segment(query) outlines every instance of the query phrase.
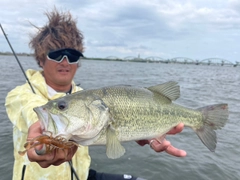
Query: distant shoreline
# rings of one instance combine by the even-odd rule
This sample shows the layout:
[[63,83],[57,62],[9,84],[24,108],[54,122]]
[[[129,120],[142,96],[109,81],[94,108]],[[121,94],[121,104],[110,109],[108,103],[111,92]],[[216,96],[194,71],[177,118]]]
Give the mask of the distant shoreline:
[[[240,66],[240,62],[233,63],[233,62],[226,61],[216,62],[207,61],[203,62],[199,61],[188,61],[187,59],[182,61],[178,61],[175,59],[167,59],[163,60],[163,59],[158,60],[150,59],[135,58],[129,59],[121,59],[116,57],[114,58],[99,58],[85,57],[82,59],[89,60],[93,60],[108,61],[112,61],[129,62],[147,63],[157,63],[174,64],[185,64],[202,65],[212,65],[227,66],[231,66],[235,67]],[[16,53],[17,56],[34,56],[34,54],[26,53]],[[0,57],[1,55],[8,56],[13,56],[13,53],[7,52],[0,52]]]
[[[104,60],[119,61],[125,61],[121,59],[114,59],[100,58],[91,58],[85,57],[81,59],[94,60]],[[0,56],[14,56],[13,53],[8,52],[2,53],[4,52],[0,52]],[[34,56],[34,54],[24,53],[16,53],[17,56]]]
[[[17,56],[33,56],[33,54],[25,53],[16,53]],[[0,55],[9,55],[9,56],[13,55],[13,53],[7,52],[0,52]]]

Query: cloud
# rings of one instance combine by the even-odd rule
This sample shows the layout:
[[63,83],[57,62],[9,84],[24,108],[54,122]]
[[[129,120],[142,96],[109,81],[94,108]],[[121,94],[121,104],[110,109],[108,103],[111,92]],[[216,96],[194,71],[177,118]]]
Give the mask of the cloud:
[[[236,0],[213,0],[209,1],[205,0],[197,0],[193,1],[187,0],[153,0],[149,1],[133,0],[123,0],[119,1],[115,0],[95,1],[96,0],[80,1],[75,0],[67,1],[60,0],[50,1],[52,0],[43,1],[17,0],[12,3],[0,0],[1,4],[5,7],[0,13],[0,17],[8,17],[1,20],[1,22],[18,51],[29,51],[28,44],[29,38],[29,34],[36,30],[29,23],[29,21],[38,26],[42,26],[47,22],[47,18],[43,14],[46,10],[51,11],[54,6],[63,11],[70,10],[73,16],[77,18],[78,22],[78,26],[84,35],[86,48],[85,55],[90,57],[95,56],[106,57],[112,55],[120,57],[129,56],[135,56],[140,53],[143,56],[162,56],[168,58],[174,56],[186,56],[201,59],[217,55],[226,59],[230,58],[233,62],[238,57],[236,53],[240,47],[237,42],[239,42],[240,38],[239,28],[240,24],[240,1]],[[1,46],[4,50],[7,46]],[[4,43],[1,38],[0,43]]]
[[238,13],[240,13],[240,1],[238,0],[228,0],[228,6],[232,9],[234,10]]

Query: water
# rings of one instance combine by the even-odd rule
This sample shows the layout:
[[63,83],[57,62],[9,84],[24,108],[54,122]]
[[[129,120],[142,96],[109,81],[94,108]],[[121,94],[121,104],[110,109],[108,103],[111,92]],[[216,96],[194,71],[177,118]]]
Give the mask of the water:
[[[229,121],[223,129],[217,131],[218,137],[218,141],[217,148],[215,153],[210,152],[201,142],[197,136],[191,129],[187,128],[180,134],[166,137],[174,146],[186,150],[188,154],[186,158],[179,158],[171,156],[165,153],[156,153],[148,146],[141,147],[136,142],[129,142],[123,144],[126,149],[126,154],[122,157],[116,160],[108,159],[105,154],[105,146],[98,146],[90,147],[90,154],[92,158],[92,162],[91,167],[98,171],[112,173],[127,173],[140,176],[150,180],[171,180],[175,179],[184,180],[240,180],[240,132],[239,128],[240,120],[240,67],[212,66],[204,66],[173,64],[162,64],[140,63],[122,62],[100,61],[86,61],[84,60],[75,77],[75,82],[80,83],[83,88],[89,88],[120,84],[128,84],[142,86],[146,87],[171,80],[179,82],[181,89],[181,96],[176,102],[185,106],[194,108],[217,103],[228,103],[230,112]],[[1,179],[11,179],[13,162],[12,129],[12,124],[8,119],[5,110],[4,103],[7,92],[16,86],[24,83],[25,79],[16,61],[13,56],[0,56],[1,65],[0,70],[0,90],[1,94],[0,99],[0,137],[1,150],[0,153],[0,169]],[[37,65],[34,61],[32,57],[19,57],[24,68],[25,69],[31,68],[38,69]]]

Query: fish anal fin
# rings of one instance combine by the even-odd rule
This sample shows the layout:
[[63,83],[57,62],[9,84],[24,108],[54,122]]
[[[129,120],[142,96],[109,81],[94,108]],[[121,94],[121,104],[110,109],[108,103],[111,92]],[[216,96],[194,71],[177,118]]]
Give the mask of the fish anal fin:
[[154,86],[148,87],[147,89],[159,95],[167,97],[170,101],[173,101],[179,98],[180,96],[180,87],[177,82],[173,81],[170,81],[168,82]]
[[125,153],[125,149],[121,144],[117,137],[115,129],[113,129],[111,125],[107,128],[106,137],[107,135],[106,140],[107,138],[106,145],[106,153],[108,158],[115,159],[120,157]]

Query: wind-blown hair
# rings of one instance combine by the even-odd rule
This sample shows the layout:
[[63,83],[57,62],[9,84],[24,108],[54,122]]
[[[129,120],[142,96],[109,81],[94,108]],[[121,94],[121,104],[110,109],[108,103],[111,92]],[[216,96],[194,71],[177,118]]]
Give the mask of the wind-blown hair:
[[55,7],[55,9],[51,12],[47,12],[44,14],[48,17],[49,23],[44,26],[40,28],[35,26],[38,30],[37,34],[31,36],[32,39],[30,40],[29,45],[34,51],[34,55],[39,66],[40,66],[41,68],[40,63],[41,60],[44,64],[45,63],[46,57],[49,52],[49,51],[64,48],[71,48],[81,51],[79,52],[83,52],[84,49],[83,44],[83,35],[78,29],[76,25],[76,20],[73,20],[71,15],[69,11],[67,12],[58,12]]

